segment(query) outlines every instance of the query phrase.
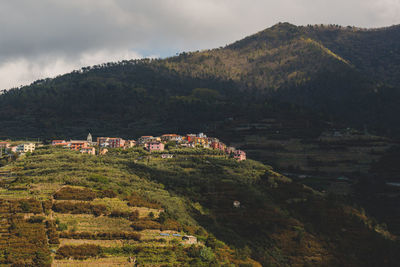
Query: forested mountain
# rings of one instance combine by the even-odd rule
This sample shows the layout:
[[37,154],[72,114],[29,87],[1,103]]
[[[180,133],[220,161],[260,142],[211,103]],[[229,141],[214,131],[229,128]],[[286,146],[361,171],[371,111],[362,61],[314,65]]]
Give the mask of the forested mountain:
[[393,135],[399,133],[398,102],[400,98],[399,81],[400,30],[398,26],[370,30],[332,26],[315,26],[299,27],[286,23],[281,23],[223,48],[197,52],[183,53],[179,56],[160,60],[129,61],[85,68],[53,79],[42,80],[21,88],[9,90],[0,96],[0,136],[25,136],[52,137],[66,135],[79,135],[90,129],[106,134],[117,131],[124,135],[140,135],[147,129],[163,131],[206,130],[216,126],[212,123],[229,118],[242,117],[249,120],[266,117],[272,112],[278,113],[287,112],[293,115],[317,111],[318,117],[327,120],[339,121],[361,128],[365,126],[380,133]]

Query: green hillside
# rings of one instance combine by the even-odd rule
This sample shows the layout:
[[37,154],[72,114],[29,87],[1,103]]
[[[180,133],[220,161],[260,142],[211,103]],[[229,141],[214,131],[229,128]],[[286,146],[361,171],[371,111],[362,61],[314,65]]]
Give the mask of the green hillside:
[[[396,266],[398,259],[398,244],[383,227],[367,217],[363,212],[330,195],[324,195],[291,180],[273,171],[271,167],[252,160],[238,162],[212,150],[204,149],[172,149],[168,152],[176,156],[171,159],[161,159],[160,154],[150,154],[142,149],[114,150],[103,156],[89,156],[62,149],[43,147],[3,167],[1,171],[9,171],[17,178],[13,181],[3,181],[0,192],[2,225],[1,230],[0,259],[1,263],[27,266],[31,264],[44,266],[52,261],[59,266],[72,266],[82,264],[113,266],[127,266],[129,259],[145,266],[227,266],[232,263],[238,266],[317,266],[377,266],[383,263],[387,266]],[[186,244],[172,233],[197,237],[198,243],[194,245]],[[232,207],[235,200],[240,202],[240,208]]]

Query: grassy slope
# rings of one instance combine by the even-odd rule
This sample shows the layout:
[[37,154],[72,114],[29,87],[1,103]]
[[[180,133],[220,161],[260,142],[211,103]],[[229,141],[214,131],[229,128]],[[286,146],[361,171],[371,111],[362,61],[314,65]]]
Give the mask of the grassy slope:
[[[175,158],[162,161],[155,153],[149,159],[147,153],[141,150],[113,151],[102,157],[95,157],[80,155],[74,152],[57,149],[42,148],[6,167],[18,175],[18,180],[10,185],[6,185],[9,189],[1,192],[1,198],[21,194],[21,198],[27,197],[21,188],[26,187],[29,196],[43,200],[47,199],[64,184],[91,188],[97,191],[111,189],[118,193],[119,200],[95,199],[96,204],[107,203],[109,209],[129,209],[123,199],[134,191],[149,200],[160,202],[170,218],[179,222],[187,233],[191,231],[201,239],[206,240],[207,235],[212,234],[231,248],[226,247],[223,243],[208,238],[206,244],[212,248],[219,262],[252,263],[247,257],[253,258],[264,265],[344,265],[356,266],[385,262],[388,266],[396,264],[396,256],[393,252],[398,244],[376,232],[377,227],[364,215],[355,209],[345,205],[339,200],[325,197],[276,173],[269,167],[254,161],[237,162],[208,150],[174,150]],[[156,257],[154,249],[161,244],[152,240],[158,235],[146,230],[143,235],[147,241],[138,245],[148,247],[134,255],[146,262],[167,263],[167,259],[174,259],[170,263],[195,261],[196,257],[182,249],[174,250],[173,241],[167,241],[168,258]],[[109,218],[104,216],[61,214],[51,212],[53,218],[57,217],[70,228],[80,231],[93,229],[106,230]],[[238,210],[232,207],[233,200],[239,200],[242,206]],[[129,224],[120,219],[121,230],[128,230]],[[380,244],[372,250],[370,244]],[[68,244],[68,240],[62,240],[62,244]],[[148,215],[141,212],[141,217]],[[120,246],[116,244],[108,246]]]

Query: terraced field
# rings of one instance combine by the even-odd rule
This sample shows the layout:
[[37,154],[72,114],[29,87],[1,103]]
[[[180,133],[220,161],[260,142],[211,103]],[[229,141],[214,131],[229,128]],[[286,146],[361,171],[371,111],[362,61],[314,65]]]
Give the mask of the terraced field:
[[[238,162],[228,156],[205,149],[171,149],[174,158],[164,160],[159,153],[150,154],[140,148],[124,150],[110,150],[107,155],[99,156],[82,155],[76,152],[52,147],[42,147],[4,167],[2,170],[15,172],[15,179],[1,183],[0,190],[0,258],[1,264],[19,266],[161,266],[267,266],[341,265],[349,261],[355,266],[376,259],[392,264],[397,263],[395,250],[397,246],[395,239],[388,231],[356,209],[345,209],[348,205],[327,195],[295,182],[276,172],[269,166],[250,160]],[[379,243],[379,250],[371,252],[369,243]],[[234,201],[241,202],[240,209],[233,205]]]

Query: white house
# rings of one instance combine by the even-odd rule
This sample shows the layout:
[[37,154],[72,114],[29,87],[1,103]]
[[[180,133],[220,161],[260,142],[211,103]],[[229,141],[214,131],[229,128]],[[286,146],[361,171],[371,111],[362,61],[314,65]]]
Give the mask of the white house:
[[23,143],[25,144],[21,144],[17,146],[16,151],[18,153],[23,153],[32,152],[34,151],[36,146],[35,143]]

